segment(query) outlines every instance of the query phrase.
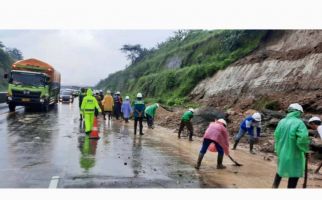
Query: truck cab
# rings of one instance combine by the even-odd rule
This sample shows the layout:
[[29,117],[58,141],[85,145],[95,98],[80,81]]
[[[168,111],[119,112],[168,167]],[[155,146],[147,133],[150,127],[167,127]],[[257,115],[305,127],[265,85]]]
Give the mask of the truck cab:
[[34,107],[38,107],[45,111],[48,111],[50,105],[57,103],[59,99],[60,83],[60,74],[54,71],[54,69],[46,67],[42,67],[42,61],[37,60],[33,59],[32,62],[17,63],[13,65],[13,67],[9,74],[5,76],[8,78],[8,84],[7,103],[11,112],[15,110],[16,106]]

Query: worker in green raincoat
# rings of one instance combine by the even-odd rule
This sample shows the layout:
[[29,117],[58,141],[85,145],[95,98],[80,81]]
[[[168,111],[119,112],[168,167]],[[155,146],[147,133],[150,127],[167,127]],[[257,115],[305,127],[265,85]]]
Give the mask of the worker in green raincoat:
[[159,105],[160,104],[157,103],[153,104],[149,106],[145,109],[145,116],[146,114],[148,128],[149,128],[153,129],[154,127],[154,119],[156,112],[156,111],[159,107]]
[[273,188],[278,188],[281,181],[282,177],[288,177],[288,188],[296,188],[299,178],[303,177],[305,168],[305,156],[309,149],[309,140],[308,131],[304,123],[300,118],[303,111],[303,107],[296,103],[289,106],[287,116],[280,121],[274,133],[275,143],[275,151],[277,155],[278,159],[277,164],[277,172],[273,184]]
[[89,88],[87,91],[87,95],[84,98],[82,102],[81,109],[83,113],[83,115],[85,119],[85,130],[86,134],[89,134],[91,131],[93,126],[94,120],[95,109],[96,107],[98,111],[101,112],[101,109],[96,99],[93,95],[93,91]]

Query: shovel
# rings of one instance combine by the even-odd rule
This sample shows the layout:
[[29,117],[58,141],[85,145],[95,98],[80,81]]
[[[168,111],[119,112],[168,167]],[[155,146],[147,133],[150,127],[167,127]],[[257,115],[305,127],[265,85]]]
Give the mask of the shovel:
[[228,156],[233,163],[234,161],[235,166],[243,166],[243,165],[234,160],[229,154]]

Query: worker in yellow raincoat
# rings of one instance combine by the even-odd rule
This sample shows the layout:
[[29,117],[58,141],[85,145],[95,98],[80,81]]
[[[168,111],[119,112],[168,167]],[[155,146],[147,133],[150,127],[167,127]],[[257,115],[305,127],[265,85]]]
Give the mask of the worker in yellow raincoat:
[[89,88],[87,91],[87,94],[82,101],[81,110],[85,119],[85,130],[86,134],[89,134],[91,131],[93,126],[94,120],[95,109],[96,107],[98,111],[101,112],[101,109],[96,99],[93,95],[93,91]]

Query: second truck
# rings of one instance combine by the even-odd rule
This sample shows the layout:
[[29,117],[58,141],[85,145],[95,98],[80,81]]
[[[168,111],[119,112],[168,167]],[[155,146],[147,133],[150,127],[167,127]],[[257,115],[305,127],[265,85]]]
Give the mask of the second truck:
[[22,106],[42,109],[44,111],[48,111],[50,105],[56,104],[59,100],[60,84],[61,80],[60,73],[52,66],[42,61],[33,58],[29,59],[18,61],[13,64],[11,70],[9,74],[5,74],[5,76],[8,80],[8,86],[7,103],[11,112],[15,110],[16,106]]

